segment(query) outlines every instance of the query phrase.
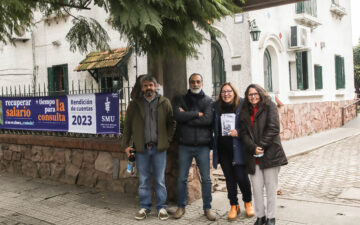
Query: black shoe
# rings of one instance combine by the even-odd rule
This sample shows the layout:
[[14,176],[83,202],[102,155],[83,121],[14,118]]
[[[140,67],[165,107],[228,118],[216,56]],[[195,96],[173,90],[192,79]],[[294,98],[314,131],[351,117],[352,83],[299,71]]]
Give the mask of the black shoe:
[[265,217],[257,218],[257,219],[255,223],[253,224],[256,225],[262,225],[266,223],[266,217],[264,216]]
[[275,225],[275,218],[271,218],[273,219],[267,219],[266,224],[267,225]]

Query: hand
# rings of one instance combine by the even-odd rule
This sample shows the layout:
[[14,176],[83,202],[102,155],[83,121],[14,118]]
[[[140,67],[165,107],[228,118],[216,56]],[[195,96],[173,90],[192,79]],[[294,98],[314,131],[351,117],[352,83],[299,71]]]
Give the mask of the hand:
[[181,107],[179,107],[179,111],[182,112],[186,111]]
[[264,152],[264,150],[260,147],[256,147],[255,152],[256,155],[263,154]]
[[130,152],[131,150],[134,151],[136,150],[130,146],[126,148],[125,147],[125,152],[128,158],[130,156]]
[[201,112],[199,112],[198,115],[198,117],[201,117],[205,115]]
[[233,129],[234,130],[230,130],[228,134],[230,136],[234,137],[238,137],[238,135],[237,130]]

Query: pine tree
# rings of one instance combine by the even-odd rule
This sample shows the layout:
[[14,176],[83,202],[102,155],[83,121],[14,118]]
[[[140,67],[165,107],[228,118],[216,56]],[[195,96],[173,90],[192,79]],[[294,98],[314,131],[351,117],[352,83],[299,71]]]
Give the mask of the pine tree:
[[104,50],[109,48],[108,42],[109,40],[107,33],[96,20],[75,15],[77,10],[88,10],[92,7],[100,7],[109,13],[110,20],[114,28],[127,38],[129,45],[133,47],[140,53],[149,53],[152,55],[161,55],[166,52],[170,51],[178,55],[185,56],[191,56],[196,55],[196,49],[197,45],[201,44],[204,38],[203,33],[209,33],[214,36],[218,36],[222,34],[212,26],[213,22],[223,17],[240,11],[240,7],[236,6],[233,0],[0,0],[0,42],[6,43],[12,42],[11,37],[13,32],[17,34],[20,30],[29,29],[34,25],[34,11],[40,11],[46,16],[53,14],[67,13],[73,17],[73,25],[66,37],[70,44],[70,50],[74,51],[87,52],[91,49]]

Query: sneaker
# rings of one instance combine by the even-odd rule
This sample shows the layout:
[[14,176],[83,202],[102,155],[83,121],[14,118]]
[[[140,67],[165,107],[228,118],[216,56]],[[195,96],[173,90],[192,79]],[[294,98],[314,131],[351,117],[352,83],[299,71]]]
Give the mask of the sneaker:
[[211,209],[206,209],[205,211],[204,209],[204,214],[207,218],[209,221],[215,221],[216,219],[216,214],[214,212],[213,213]]
[[158,218],[161,220],[166,220],[170,217],[169,216],[165,208],[163,208],[159,210],[158,214]]
[[185,213],[185,208],[181,208],[179,207],[176,211],[173,216],[175,219],[178,219],[182,217]]
[[135,218],[137,220],[142,220],[146,218],[147,218],[147,217],[150,213],[151,211],[147,209],[143,208],[141,209],[136,213]]

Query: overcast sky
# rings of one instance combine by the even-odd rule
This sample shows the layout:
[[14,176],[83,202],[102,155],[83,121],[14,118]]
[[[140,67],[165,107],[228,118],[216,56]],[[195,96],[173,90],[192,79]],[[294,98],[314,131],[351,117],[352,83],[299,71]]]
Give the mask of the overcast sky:
[[360,30],[360,0],[351,0],[351,6],[352,24],[352,42],[354,46],[359,44]]

